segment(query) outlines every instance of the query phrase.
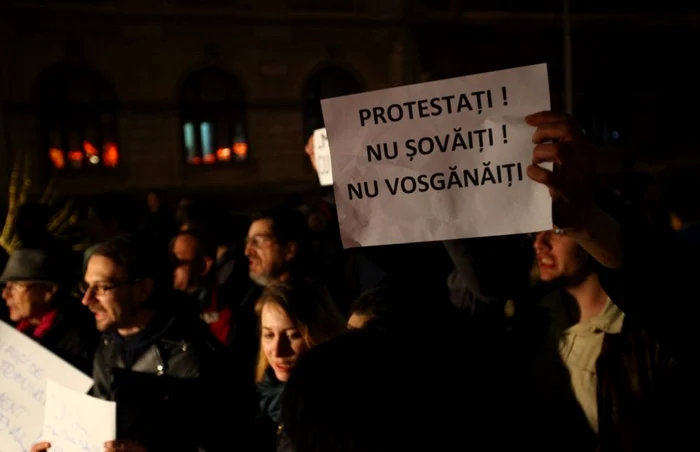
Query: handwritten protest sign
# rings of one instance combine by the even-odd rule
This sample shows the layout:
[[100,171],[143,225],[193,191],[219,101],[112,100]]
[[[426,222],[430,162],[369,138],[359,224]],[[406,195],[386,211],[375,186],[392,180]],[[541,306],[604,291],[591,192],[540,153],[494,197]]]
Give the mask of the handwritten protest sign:
[[0,322],[0,452],[27,452],[35,442],[41,439],[46,393],[46,385],[49,378],[71,389],[84,393],[88,391],[92,385],[91,379],[32,340],[5,323]]
[[328,143],[326,128],[314,130],[313,143],[314,141],[314,154],[315,162],[320,184],[323,186],[329,186],[333,184],[330,149]]
[[116,440],[116,403],[98,399],[62,386],[52,380],[47,381],[46,403],[44,417],[42,440],[51,442],[51,452],[70,452],[74,451],[95,452],[102,452],[106,441]]
[[525,123],[526,115],[550,108],[547,66],[543,64],[322,100],[323,115],[332,151],[332,172],[342,240],[345,248],[533,232],[552,228],[551,201],[547,188],[531,181],[524,172],[532,160],[534,129]]

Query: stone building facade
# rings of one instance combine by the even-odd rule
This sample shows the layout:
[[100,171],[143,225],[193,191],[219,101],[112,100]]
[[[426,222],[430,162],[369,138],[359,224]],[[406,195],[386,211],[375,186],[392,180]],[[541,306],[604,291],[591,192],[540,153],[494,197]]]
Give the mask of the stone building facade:
[[[279,193],[314,191],[318,183],[301,149],[312,128],[318,123],[318,97],[358,90],[374,90],[432,78],[441,78],[544,62],[549,64],[554,108],[563,109],[564,78],[561,2],[422,0],[13,0],[0,3],[0,187],[6,187],[14,156],[21,151],[32,155],[34,180],[43,181],[60,166],[58,187],[66,195],[112,191],[173,190],[186,192]],[[601,167],[610,172],[650,168],[668,161],[694,161],[695,152],[687,153],[691,140],[668,141],[668,134],[656,133],[656,124],[672,125],[662,110],[674,108],[665,89],[694,79],[683,63],[683,44],[695,40],[698,16],[688,11],[658,15],[654,11],[610,12],[592,2],[590,8],[572,11],[573,79],[577,112],[602,143]]]
[[[104,191],[155,189],[181,189],[187,191],[302,191],[316,186],[315,177],[302,150],[314,122],[314,94],[344,94],[329,77],[363,91],[404,84],[406,52],[403,29],[399,26],[400,1],[352,2],[339,10],[314,10],[314,2],[288,2],[281,0],[218,3],[148,0],[115,0],[96,2],[43,2],[15,2],[14,6],[3,6],[0,15],[2,29],[0,87],[6,148],[3,173],[7,173],[13,155],[20,151],[35,155],[33,174],[40,181],[60,166],[59,187],[64,194]],[[205,125],[214,142],[221,138],[229,144],[203,142]],[[194,136],[196,159],[188,155]]]

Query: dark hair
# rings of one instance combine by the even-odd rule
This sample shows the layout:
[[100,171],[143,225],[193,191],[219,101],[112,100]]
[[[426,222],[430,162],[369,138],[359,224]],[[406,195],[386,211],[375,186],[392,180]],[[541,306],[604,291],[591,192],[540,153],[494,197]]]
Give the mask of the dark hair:
[[428,320],[435,321],[435,317],[438,313],[436,303],[425,295],[423,291],[415,287],[391,285],[378,287],[365,292],[352,302],[348,314],[361,314],[370,317],[364,327],[381,331],[394,331],[401,328],[414,328],[417,322],[425,325]]
[[[446,383],[446,375],[430,357],[432,352],[407,345],[406,339],[378,332],[361,330],[349,332],[311,349],[301,357],[285,386],[281,405],[283,430],[288,436],[296,450],[307,452],[378,452],[400,450],[442,450],[441,446],[453,446],[458,431],[464,431],[456,426],[460,418],[449,409],[452,402],[462,407],[459,397],[459,388],[450,387],[450,397],[435,395],[441,383]],[[470,384],[465,376],[464,385]],[[435,447],[422,447],[431,444]]]
[[410,429],[400,433],[388,424],[411,415],[401,409],[401,399],[409,400],[408,395],[397,390],[395,370],[391,364],[393,355],[384,335],[374,332],[356,331],[350,332],[308,351],[300,359],[285,386],[282,403],[282,425],[296,450],[307,452],[337,451],[341,452],[401,450],[393,448],[402,437],[410,436]]
[[[262,294],[255,305],[255,310],[259,323],[261,322],[262,310],[267,303],[273,303],[281,307],[295,324],[301,333],[306,345],[311,348],[345,331],[346,327],[345,320],[337,309],[326,287],[316,281],[306,278],[299,278],[288,281],[274,283],[265,287]],[[256,381],[261,382],[269,365],[262,351],[260,349],[256,371]]]
[[176,239],[181,236],[188,236],[198,240],[198,255],[202,257],[210,257],[215,259],[217,249],[215,241],[211,237],[211,236],[200,230],[187,230],[178,232],[172,239],[170,243],[170,249],[171,251]]
[[305,246],[310,239],[310,235],[304,214],[294,209],[286,207],[279,207],[281,208],[272,209],[256,213],[252,216],[252,221],[256,221],[266,219],[270,220],[272,224],[272,232],[275,237],[280,243],[285,244],[293,241],[298,243],[301,246]]
[[170,287],[168,275],[168,266],[164,256],[159,253],[159,249],[155,247],[154,242],[144,235],[126,234],[119,234],[97,245],[92,252],[91,256],[102,256],[111,260],[125,272],[129,280],[152,279],[157,289]]

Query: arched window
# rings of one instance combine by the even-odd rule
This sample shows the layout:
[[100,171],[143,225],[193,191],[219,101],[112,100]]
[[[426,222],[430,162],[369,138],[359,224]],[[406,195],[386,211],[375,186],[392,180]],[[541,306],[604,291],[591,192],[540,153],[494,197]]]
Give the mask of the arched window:
[[308,77],[303,89],[304,113],[303,111],[304,123],[304,137],[307,138],[318,128],[322,128],[324,123],[320,101],[326,98],[334,97],[353,94],[361,92],[362,88],[360,83],[350,72],[337,67],[329,66],[317,70]]
[[117,139],[116,106],[116,96],[108,81],[98,73],[89,69],[77,67],[60,67],[45,72],[40,78],[38,82],[43,147],[54,168],[79,170],[93,168],[115,168],[119,166],[120,157]]
[[195,165],[242,161],[248,157],[248,142],[245,124],[245,102],[243,89],[233,76],[218,68],[206,68],[189,75],[182,85],[180,94],[183,144],[187,163]]

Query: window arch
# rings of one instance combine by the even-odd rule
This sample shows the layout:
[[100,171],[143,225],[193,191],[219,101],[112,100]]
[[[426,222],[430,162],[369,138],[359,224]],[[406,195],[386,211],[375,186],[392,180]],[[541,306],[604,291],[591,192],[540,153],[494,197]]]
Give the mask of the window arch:
[[40,118],[42,133],[42,147],[46,152],[52,166],[57,169],[70,169],[79,170],[93,168],[115,168],[119,166],[120,158],[119,149],[117,141],[116,96],[109,82],[97,72],[86,68],[65,66],[52,69],[41,75],[38,81],[38,92],[40,107]]
[[358,93],[362,91],[361,83],[357,80],[353,74],[341,68],[333,66],[328,66],[317,70],[308,77],[303,88],[303,95],[304,107],[303,116],[305,137],[309,137],[317,128],[322,128],[324,123],[320,101],[326,98],[348,95]]
[[182,139],[187,163],[195,165],[222,162],[238,162],[246,160],[248,156],[248,142],[245,124],[245,103],[244,92],[241,86],[232,75],[218,68],[206,68],[190,74],[182,84],[180,94],[180,103],[182,123]]

